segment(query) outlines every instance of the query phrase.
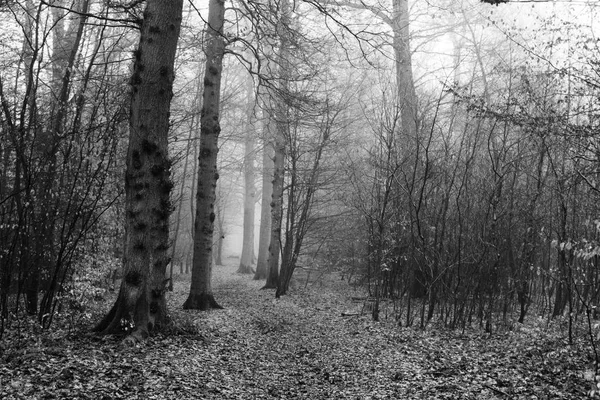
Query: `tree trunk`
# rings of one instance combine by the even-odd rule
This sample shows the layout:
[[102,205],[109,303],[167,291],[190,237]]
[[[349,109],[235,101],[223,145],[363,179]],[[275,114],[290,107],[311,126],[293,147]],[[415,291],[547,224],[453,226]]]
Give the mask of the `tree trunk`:
[[183,305],[183,309],[195,309],[206,310],[212,308],[221,308],[214,298],[211,285],[213,242],[215,214],[216,185],[218,177],[217,166],[218,138],[221,129],[219,118],[221,75],[225,46],[223,35],[224,15],[225,11],[224,0],[210,0],[208,20],[206,32],[206,66],[204,78],[203,104],[201,115],[201,134],[196,201],[196,208],[192,278],[189,296]]
[[410,48],[410,37],[408,0],[393,0],[393,16],[392,20],[393,38],[393,43],[395,55],[396,77],[396,81],[401,111],[401,124],[404,136],[410,138],[415,138],[417,131],[417,100],[412,69],[412,56]]
[[284,172],[284,164],[286,155],[285,140],[284,135],[287,128],[284,123],[278,123],[277,132],[275,140],[275,152],[273,166],[273,172],[271,210],[271,228],[269,245],[268,272],[267,280],[264,289],[277,288],[279,277],[279,260],[281,245],[281,238],[283,210]]
[[320,138],[309,174],[308,179],[298,176],[303,173],[298,167],[298,156],[299,152],[294,141],[290,139],[290,162],[289,172],[291,176],[288,190],[286,239],[282,259],[282,263],[278,285],[276,293],[276,298],[286,294],[300,254],[305,236],[309,228],[309,219],[312,209],[314,195],[319,187],[320,164],[323,152],[329,142],[330,127],[333,123],[336,113],[330,113],[330,107],[327,103],[325,110],[327,114],[325,125],[321,127]]
[[105,318],[94,329],[102,333],[131,332],[130,341],[144,339],[151,330],[158,328],[167,322],[166,304],[164,295],[166,267],[168,263],[169,219],[171,208],[169,197],[173,185],[170,179],[170,163],[167,150],[170,102],[173,95],[174,63],[182,15],[182,0],[148,0],[144,13],[139,46],[135,53],[134,71],[131,80],[132,90],[129,144],[128,148],[125,187],[126,220],[125,233],[124,274],[117,300]]
[[262,180],[261,211],[261,217],[259,237],[259,247],[256,271],[254,278],[256,280],[266,279],[269,270],[268,265],[269,248],[271,227],[271,208],[270,203],[272,196],[273,188],[272,184],[273,174],[273,148],[267,128],[267,138],[264,145],[262,161],[263,165]]
[[[181,180],[179,199],[179,204],[177,207],[175,226],[171,247],[171,262],[169,278],[170,278],[168,289],[169,291],[173,291],[173,263],[176,257],[177,245],[179,234],[181,218],[181,213],[184,205],[186,181],[189,161],[190,150],[193,142],[192,141],[194,130],[196,123],[198,114],[194,113],[192,116],[190,123],[190,131],[188,135],[185,152],[183,170]],[[180,274],[183,274],[183,256],[180,256],[179,263],[180,261]]]
[[223,265],[222,257],[223,253],[224,241],[226,233],[225,226],[225,221],[224,208],[220,202],[223,201],[217,197],[215,204],[215,212],[216,230],[213,235],[214,245],[213,251],[217,253],[213,255],[215,265]]
[[290,72],[289,59],[289,52],[290,40],[288,31],[290,26],[290,5],[288,0],[282,0],[280,5],[281,9],[277,27],[277,33],[280,40],[277,58],[279,73],[277,94],[271,93],[270,97],[271,103],[271,118],[275,119],[274,151],[271,211],[271,232],[268,263],[269,273],[264,288],[277,288],[279,279],[279,259],[281,248],[281,237],[283,213],[283,200],[286,151],[286,141],[288,137],[288,105],[289,85],[288,81]]
[[255,135],[252,122],[254,105],[254,101],[252,80],[248,78],[249,86],[247,91],[248,96],[247,103],[247,116],[245,142],[244,169],[244,209],[243,232],[243,242],[240,263],[237,273],[248,274],[254,273],[252,266],[254,254],[254,230],[255,208],[255,199],[256,195],[254,181]]

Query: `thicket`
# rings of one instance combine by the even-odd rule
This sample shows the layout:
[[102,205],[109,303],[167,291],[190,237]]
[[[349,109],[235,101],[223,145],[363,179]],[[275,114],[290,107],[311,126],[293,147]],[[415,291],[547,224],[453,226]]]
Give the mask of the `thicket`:
[[[351,185],[344,193],[347,207],[355,210],[358,223],[353,240],[346,242],[341,252],[350,280],[368,288],[374,319],[379,318],[380,304],[392,302],[396,321],[404,326],[435,324],[462,329],[479,327],[490,332],[530,318],[568,317],[570,340],[573,320],[595,318],[599,297],[598,265],[600,220],[598,210],[599,126],[595,101],[598,91],[597,69],[598,41],[582,33],[583,27],[554,15],[549,19],[538,19],[539,29],[524,33],[514,28],[501,33],[511,40],[517,35],[536,39],[516,46],[495,41],[493,45],[463,39],[455,43],[455,56],[469,52],[475,60],[467,72],[459,63],[440,91],[421,92],[422,103],[418,120],[419,130],[413,137],[398,131],[400,102],[391,95],[384,102],[363,107],[362,111],[372,138],[363,159],[345,159]],[[491,46],[502,49],[506,56],[499,59],[489,58]],[[471,32],[482,26],[465,21]],[[488,19],[487,24],[504,30],[493,19]]]
[[6,324],[23,311],[36,316],[41,326],[49,327],[55,314],[68,305],[79,307],[87,301],[119,267],[122,230],[119,220],[122,186],[123,148],[128,118],[126,93],[127,81],[121,77],[126,69],[124,62],[130,56],[125,28],[108,28],[106,21],[89,26],[84,15],[89,11],[89,1],[78,5],[80,14],[68,13],[63,9],[26,2],[22,4],[4,4],[0,12],[3,23],[0,86],[0,172],[0,336]]

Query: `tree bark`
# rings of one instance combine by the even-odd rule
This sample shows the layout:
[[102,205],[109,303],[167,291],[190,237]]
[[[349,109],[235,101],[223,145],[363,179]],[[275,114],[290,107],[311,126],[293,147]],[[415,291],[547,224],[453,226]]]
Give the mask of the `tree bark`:
[[242,250],[239,267],[237,273],[250,274],[255,272],[252,267],[254,252],[254,234],[255,204],[256,192],[254,182],[255,135],[252,122],[253,117],[254,101],[252,80],[248,79],[249,84],[247,91],[247,123],[245,138],[244,173],[244,208],[243,231],[243,239]]
[[268,274],[266,283],[264,289],[277,288],[279,279],[279,259],[281,247],[281,237],[283,213],[284,170],[284,165],[286,156],[285,137],[286,124],[280,121],[278,124],[274,147],[275,151],[273,165],[273,172],[271,210],[271,226],[268,263]]
[[218,191],[215,201],[215,219],[216,227],[215,231],[213,235],[213,257],[215,265],[223,265],[223,260],[222,260],[224,244],[224,240],[227,233],[225,223],[225,210],[224,200],[221,192]]
[[201,115],[201,139],[199,155],[199,168],[196,199],[196,210],[192,278],[189,296],[183,305],[183,309],[195,309],[206,310],[212,308],[221,308],[215,300],[211,285],[214,221],[216,216],[215,211],[216,185],[218,178],[217,166],[218,138],[221,129],[219,119],[221,76],[225,45],[223,34],[223,30],[225,9],[224,0],[210,0],[206,36],[206,66],[204,80],[203,103]]
[[169,217],[172,209],[169,198],[173,184],[170,178],[170,163],[167,150],[170,104],[173,94],[174,62],[182,16],[182,0],[148,0],[144,13],[139,46],[135,52],[134,71],[131,79],[132,93],[130,116],[130,127],[125,186],[126,221],[125,232],[124,273],[118,297],[111,310],[94,329],[101,333],[131,332],[130,341],[144,339],[152,329],[156,329],[168,322],[164,295],[166,267],[168,263]]

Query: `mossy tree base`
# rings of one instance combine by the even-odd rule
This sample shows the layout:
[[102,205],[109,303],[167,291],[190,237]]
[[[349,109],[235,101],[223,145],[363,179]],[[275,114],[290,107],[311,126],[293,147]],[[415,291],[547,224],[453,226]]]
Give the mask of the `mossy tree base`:
[[212,309],[224,309],[216,301],[212,293],[201,293],[199,294],[190,294],[187,299],[183,305],[183,309],[189,309],[205,311]]

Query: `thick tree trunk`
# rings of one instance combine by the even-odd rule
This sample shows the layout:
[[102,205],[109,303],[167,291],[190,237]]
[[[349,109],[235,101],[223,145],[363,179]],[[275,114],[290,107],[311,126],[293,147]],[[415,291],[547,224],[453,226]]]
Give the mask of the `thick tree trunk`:
[[255,272],[252,267],[254,252],[254,231],[255,209],[255,200],[256,194],[254,182],[255,135],[252,122],[254,105],[254,101],[252,80],[248,79],[249,83],[247,105],[247,116],[245,142],[244,169],[244,208],[243,231],[243,239],[242,250],[239,267],[237,273],[250,274]]
[[183,306],[184,309],[197,309],[204,310],[212,308],[221,308],[214,299],[211,284],[214,222],[216,216],[215,211],[216,185],[218,177],[217,166],[218,138],[221,128],[219,118],[221,75],[225,46],[223,35],[224,15],[225,11],[224,0],[210,0],[208,20],[206,32],[206,66],[204,80],[203,105],[201,115],[201,139],[199,155],[199,162],[198,185],[196,199],[196,208],[192,278],[189,296]]
[[262,162],[263,166],[262,179],[261,204],[261,218],[259,236],[259,246],[257,264],[254,279],[259,280],[266,279],[269,271],[268,264],[270,236],[271,230],[271,208],[270,204],[273,190],[272,182],[273,176],[273,148],[267,128],[266,141],[263,150]]
[[168,263],[169,219],[171,208],[169,197],[173,185],[170,179],[170,163],[167,150],[167,141],[169,125],[169,113],[174,75],[173,69],[182,15],[182,0],[148,0],[141,29],[140,44],[135,53],[134,71],[131,79],[132,91],[129,140],[125,186],[126,215],[124,265],[124,273],[117,301],[103,320],[94,329],[102,333],[132,332],[132,340],[144,339],[151,330],[159,327],[167,322],[166,304],[164,295],[166,267]]

